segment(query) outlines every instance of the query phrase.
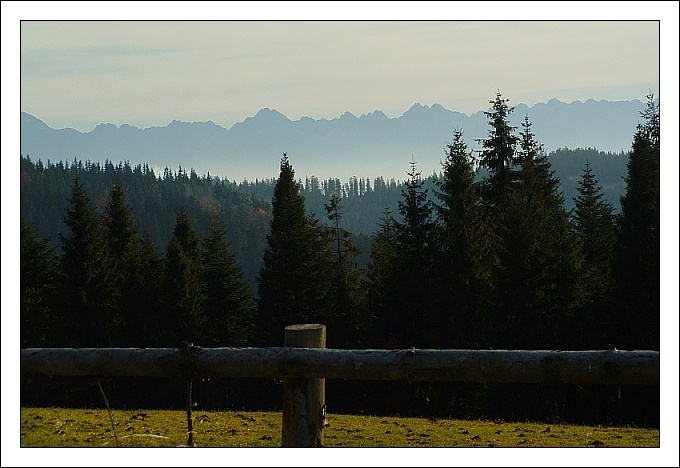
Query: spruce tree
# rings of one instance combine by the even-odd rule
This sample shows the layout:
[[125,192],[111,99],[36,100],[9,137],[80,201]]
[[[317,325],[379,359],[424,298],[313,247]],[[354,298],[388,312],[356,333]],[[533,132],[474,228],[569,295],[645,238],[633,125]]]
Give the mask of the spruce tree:
[[319,229],[317,220],[306,215],[304,199],[300,194],[300,186],[285,152],[280,165],[280,174],[275,186],[272,202],[272,220],[263,259],[263,265],[258,276],[258,309],[260,328],[260,344],[267,346],[279,346],[283,344],[284,328],[288,325],[299,323],[323,321],[325,302],[328,291],[328,247],[324,248]]
[[155,337],[147,332],[155,327],[149,317],[154,317],[158,306],[158,280],[160,259],[149,239],[139,235],[134,224],[131,208],[126,202],[122,185],[114,184],[111,190],[109,201],[103,215],[104,231],[109,253],[115,314],[121,325],[120,335],[117,339],[117,345],[123,346],[147,347],[152,345]]
[[[400,221],[393,218],[390,212],[386,209],[371,249],[371,259],[367,273],[368,286],[367,299],[369,316],[372,322],[369,346],[389,349],[420,348],[430,348],[434,346],[433,339],[434,328],[438,325],[431,315],[435,304],[433,292],[435,270],[436,240],[433,218],[433,208],[423,181],[416,169],[416,162],[412,160],[408,179],[402,192],[402,199],[398,202]],[[409,383],[379,385],[383,396],[403,392],[414,395],[416,390]],[[402,397],[401,405],[416,403]],[[400,410],[388,404],[387,411],[396,411]]]
[[251,345],[255,307],[253,295],[248,286],[243,280],[242,270],[235,260],[231,250],[231,245],[226,239],[226,232],[217,212],[212,212],[207,234],[203,239],[204,260],[203,269],[203,282],[205,286],[206,296],[205,307],[207,324],[205,346],[221,346],[242,347]]
[[[579,304],[579,254],[571,234],[568,216],[564,206],[559,180],[555,177],[543,148],[532,131],[529,119],[525,117],[513,158],[514,167],[500,203],[489,206],[493,218],[495,234],[500,242],[494,244],[499,260],[494,271],[493,307],[488,310],[493,326],[490,344],[493,348],[510,349],[568,349],[574,312]],[[560,413],[565,408],[556,402],[562,399],[561,391],[544,386],[523,389],[510,385],[492,385],[488,397],[492,411],[502,414],[507,408],[507,401],[525,401],[523,409],[520,403],[512,403],[512,411],[527,414],[540,414],[548,403]]]
[[[136,234],[133,224],[130,206],[126,205],[123,190],[120,185],[113,185],[109,201],[103,216],[104,234],[107,244],[111,271],[110,271],[114,312],[116,319],[121,323],[121,328],[126,329],[133,325],[134,320],[133,316],[137,316],[139,312],[135,310],[138,305],[137,300],[139,296],[135,290],[139,285],[134,279],[136,255],[134,251]],[[116,345],[122,345],[118,337],[116,337]],[[126,344],[128,340],[122,339]]]
[[70,233],[60,236],[62,247],[62,254],[60,258],[60,273],[59,304],[61,320],[58,325],[56,345],[68,347],[111,347],[121,325],[115,321],[108,252],[102,229],[101,220],[84,189],[77,172],[72,187],[72,192],[64,221]]
[[113,267],[117,267],[129,254],[135,238],[136,234],[133,224],[132,216],[130,207],[126,204],[123,189],[120,185],[115,184],[112,188],[108,205],[104,215],[104,224]]
[[497,336],[499,343],[510,348],[526,348],[557,349],[563,338],[560,333],[565,327],[569,317],[578,301],[579,290],[578,276],[579,260],[575,242],[572,237],[559,181],[554,175],[542,146],[536,140],[527,116],[519,140],[519,146],[515,159],[519,167],[507,197],[497,232],[502,241],[497,282],[497,296],[503,305]]
[[650,93],[646,109],[642,113],[643,121],[639,123],[633,138],[632,148],[629,157],[625,194],[621,198],[621,214],[619,218],[620,248],[616,269],[621,314],[617,319],[620,331],[621,346],[659,350],[660,342],[660,121],[659,104]]
[[167,249],[165,272],[162,300],[164,318],[162,335],[166,346],[177,347],[183,341],[200,344],[199,339],[203,338],[203,333],[206,323],[205,306],[205,294],[201,274],[202,253],[199,238],[194,230],[185,210],[181,208],[178,214],[175,227]]
[[330,308],[328,316],[328,327],[333,330],[334,337],[329,337],[329,347],[340,348],[357,348],[362,344],[361,336],[365,330],[365,324],[361,322],[360,301],[362,297],[361,286],[356,258],[360,252],[351,242],[350,233],[340,227],[340,220],[342,216],[341,199],[333,194],[328,203],[324,205],[329,219],[332,224],[330,231],[332,235],[333,255],[334,266],[331,270],[331,276],[329,296]]
[[488,174],[483,181],[481,194],[486,203],[493,206],[503,205],[514,179],[515,163],[515,150],[518,140],[514,133],[515,129],[509,123],[509,116],[515,109],[507,106],[509,99],[503,99],[500,92],[497,92],[495,100],[489,101],[492,105],[492,110],[485,113],[489,120],[490,129],[486,139],[478,140],[482,145],[480,160],[480,167],[488,170]]
[[145,231],[136,241],[136,269],[129,280],[138,283],[134,289],[135,297],[130,297],[130,302],[137,300],[133,313],[127,315],[128,321],[125,331],[125,340],[129,346],[142,347],[169,346],[162,341],[162,326],[158,318],[162,316],[162,308],[163,303],[161,295],[164,279],[165,262],[159,254],[149,234]]
[[390,210],[386,208],[379,222],[377,231],[372,241],[370,259],[366,272],[367,306],[367,318],[370,323],[369,343],[371,347],[378,348],[388,346],[386,340],[384,326],[389,320],[391,300],[395,293],[396,261],[399,248],[397,236],[397,223]]
[[397,347],[424,347],[429,346],[427,335],[430,329],[429,322],[432,309],[432,289],[434,273],[433,267],[436,248],[432,216],[433,210],[420,173],[416,171],[416,162],[412,160],[408,179],[402,192],[402,199],[398,204],[401,221],[396,223],[398,248],[392,281],[393,294],[386,298],[390,312],[386,331]]
[[[612,205],[605,200],[602,190],[588,162],[586,163],[581,180],[578,183],[578,196],[574,199],[575,207],[572,213],[572,226],[583,257],[583,266],[581,274],[583,285],[583,304],[575,321],[575,330],[579,336],[574,336],[574,342],[587,349],[598,349],[615,340],[612,334],[610,317],[611,303],[614,298],[615,286],[613,271],[613,261],[617,238],[616,222]],[[603,338],[608,338],[608,343],[602,343]]]
[[574,230],[577,236],[584,255],[584,267],[588,289],[588,299],[598,302],[605,302],[611,299],[613,292],[613,279],[612,262],[616,244],[616,221],[613,206],[605,200],[602,188],[592,171],[590,164],[586,163],[581,180],[578,183],[578,196],[574,199],[575,207],[572,215]]
[[438,315],[434,318],[436,342],[432,346],[439,347],[462,348],[482,346],[488,333],[485,313],[486,299],[490,296],[492,288],[491,275],[492,260],[491,252],[492,235],[487,218],[483,216],[479,200],[478,186],[474,183],[475,173],[472,153],[464,142],[462,130],[455,130],[452,143],[447,145],[447,156],[444,162],[442,175],[435,182],[437,190],[435,194],[440,203],[436,205],[438,235],[441,251],[436,260],[436,293],[437,304],[434,308]]
[[53,301],[57,283],[57,259],[52,249],[49,248],[46,240],[40,238],[24,221],[23,216],[20,220],[20,344],[22,348],[31,347],[45,347],[50,345],[53,316]]

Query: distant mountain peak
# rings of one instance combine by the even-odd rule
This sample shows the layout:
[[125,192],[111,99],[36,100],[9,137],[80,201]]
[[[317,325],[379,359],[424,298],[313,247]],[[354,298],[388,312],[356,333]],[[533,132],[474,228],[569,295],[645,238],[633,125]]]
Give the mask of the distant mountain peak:
[[424,107],[423,105],[417,102],[416,102],[403,114],[404,116],[409,115],[409,116],[418,115],[429,110],[429,108],[426,104]]
[[102,131],[117,130],[118,128],[115,124],[111,123],[100,123],[92,130],[95,131]]
[[348,111],[346,111],[340,116],[340,120],[356,120],[357,118],[354,114]]
[[192,122],[177,120],[176,119],[171,121],[167,127],[174,126],[208,126],[213,127],[211,126],[220,127],[211,120],[203,121],[192,121]]
[[[166,126],[137,129],[129,125],[99,124],[92,132],[84,133],[71,129],[52,129],[41,120],[25,112],[21,112],[21,154],[30,154],[34,159],[71,161],[74,156],[92,161],[123,160],[161,167],[193,167],[199,174],[208,172],[234,180],[271,177],[277,173],[281,152],[288,151],[297,173],[326,177],[345,178],[360,171],[366,176],[382,176],[402,178],[413,153],[424,173],[440,170],[442,145],[450,140],[453,130],[461,129],[469,146],[478,149],[476,142],[488,136],[488,119],[483,110],[471,115],[449,110],[439,104],[428,106],[416,102],[401,117],[389,118],[379,110],[357,116],[348,111],[333,119],[315,119],[305,116],[294,122],[273,108],[266,108],[227,129],[211,121],[190,123],[174,120]],[[603,151],[628,151],[644,104],[638,100],[609,102],[589,100],[587,106],[580,102],[569,104],[551,98],[547,103],[539,103],[531,107],[519,103],[517,112],[510,116],[511,124],[519,126],[527,113],[538,141],[543,144],[547,152],[559,148],[591,147]]]
[[277,110],[266,107],[261,109],[256,113],[255,118],[269,117],[273,116],[278,117],[282,117],[288,120],[286,116],[278,111]]
[[385,120],[389,119],[387,117],[382,111],[378,110],[375,110],[367,114],[363,114],[359,117],[360,119],[381,120]]

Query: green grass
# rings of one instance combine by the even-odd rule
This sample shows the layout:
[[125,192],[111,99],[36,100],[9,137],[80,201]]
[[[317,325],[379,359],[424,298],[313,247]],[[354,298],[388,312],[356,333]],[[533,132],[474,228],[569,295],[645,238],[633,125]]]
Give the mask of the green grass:
[[[329,425],[324,431],[325,447],[659,447],[659,430],[623,427],[583,426],[525,422],[517,423],[499,423],[491,421],[477,421],[328,414]],[[100,409],[21,408],[21,447],[113,447],[117,446],[107,410]],[[196,447],[281,447],[281,432],[282,416],[280,412],[234,412],[194,411],[193,416],[194,440]],[[119,443],[121,447],[178,447],[187,445],[187,421],[185,411],[155,410],[114,410],[113,414]]]

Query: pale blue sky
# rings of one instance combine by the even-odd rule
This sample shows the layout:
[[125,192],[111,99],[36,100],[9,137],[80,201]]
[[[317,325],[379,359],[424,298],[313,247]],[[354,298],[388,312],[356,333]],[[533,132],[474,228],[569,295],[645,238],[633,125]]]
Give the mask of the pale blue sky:
[[469,114],[486,108],[498,89],[514,103],[533,104],[555,98],[565,101],[645,99],[647,92],[659,93],[659,21],[646,21],[214,21],[22,21],[21,26],[21,110],[35,115],[54,128],[70,127],[87,132],[102,122],[140,126],[165,126],[174,119],[185,121],[212,121],[227,128],[269,106],[294,120],[304,117],[333,119],[348,111],[358,116],[377,109],[397,118],[416,102],[426,105],[438,103],[447,108]]

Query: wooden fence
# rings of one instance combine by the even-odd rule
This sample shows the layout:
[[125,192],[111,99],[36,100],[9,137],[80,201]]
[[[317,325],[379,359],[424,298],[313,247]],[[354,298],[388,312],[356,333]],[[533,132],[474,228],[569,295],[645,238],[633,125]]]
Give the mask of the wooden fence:
[[285,347],[257,348],[205,348],[189,345],[181,349],[167,348],[32,348],[21,350],[21,373],[57,376],[211,378],[228,377],[255,377],[284,379],[283,432],[282,445],[297,447],[322,446],[325,415],[324,379],[415,381],[421,382],[440,381],[516,383],[643,385],[656,385],[660,383],[660,359],[658,351],[629,351],[615,350],[593,351],[505,350],[444,350],[422,349],[396,350],[353,350],[325,349],[326,329],[324,325],[304,324],[285,327]]

